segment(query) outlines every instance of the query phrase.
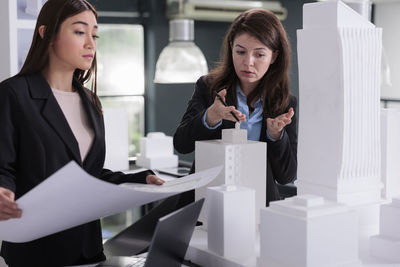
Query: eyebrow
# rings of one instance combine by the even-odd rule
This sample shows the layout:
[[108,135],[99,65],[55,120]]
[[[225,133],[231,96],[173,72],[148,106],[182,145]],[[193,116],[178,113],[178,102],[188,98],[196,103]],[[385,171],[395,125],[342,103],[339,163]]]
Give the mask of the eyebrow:
[[[89,24],[83,21],[75,21],[77,22],[73,22],[72,25],[77,24],[81,24],[85,26],[89,26]],[[93,25],[95,26],[93,27],[97,29],[99,27],[97,25]]]
[[[253,50],[266,50],[266,48],[262,47],[258,47],[260,48],[256,48]],[[243,49],[248,49],[244,47],[239,44],[236,44],[235,47],[237,46]]]

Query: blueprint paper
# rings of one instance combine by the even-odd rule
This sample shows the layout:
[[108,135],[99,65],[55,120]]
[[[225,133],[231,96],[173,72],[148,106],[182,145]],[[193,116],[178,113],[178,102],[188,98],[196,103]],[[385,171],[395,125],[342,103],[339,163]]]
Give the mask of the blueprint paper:
[[223,167],[217,167],[180,178],[173,181],[167,181],[164,185],[128,184],[117,185],[102,181],[88,174],[74,162],[70,162],[47,179],[20,198],[16,202],[23,211],[21,218],[4,221],[0,221],[0,240],[15,242],[26,242],[85,223],[151,202],[165,198],[178,193],[206,185],[218,175]]

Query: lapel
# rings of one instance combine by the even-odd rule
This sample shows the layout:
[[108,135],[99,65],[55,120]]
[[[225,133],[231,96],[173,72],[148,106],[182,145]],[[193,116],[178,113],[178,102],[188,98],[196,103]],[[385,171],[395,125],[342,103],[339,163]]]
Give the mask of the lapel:
[[262,125],[261,130],[260,137],[259,141],[266,141],[266,116],[264,111],[262,114],[263,117],[262,121]]
[[75,161],[81,165],[82,163],[78,144],[72,131],[58,103],[53,94],[49,85],[43,76],[39,73],[27,76],[27,80],[29,87],[30,93],[33,99],[45,99],[45,103],[42,110],[42,115],[63,141],[71,152]]
[[103,121],[100,114],[93,104],[91,97],[92,92],[83,87],[74,79],[73,83],[74,87],[78,90],[79,93],[85,110],[87,115],[88,120],[94,132],[94,139],[92,143],[91,147],[85,159],[84,163],[90,158],[92,153],[94,153],[96,149],[101,141],[102,126],[99,124]]

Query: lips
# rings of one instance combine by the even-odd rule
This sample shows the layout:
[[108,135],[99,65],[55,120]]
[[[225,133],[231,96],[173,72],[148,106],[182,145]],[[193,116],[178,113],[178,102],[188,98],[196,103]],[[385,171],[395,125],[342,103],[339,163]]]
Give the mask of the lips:
[[85,58],[93,59],[94,55],[92,54],[86,54],[88,55],[83,55],[84,59]]
[[254,72],[248,71],[244,71],[246,70],[240,72],[245,76],[253,76],[254,74]]

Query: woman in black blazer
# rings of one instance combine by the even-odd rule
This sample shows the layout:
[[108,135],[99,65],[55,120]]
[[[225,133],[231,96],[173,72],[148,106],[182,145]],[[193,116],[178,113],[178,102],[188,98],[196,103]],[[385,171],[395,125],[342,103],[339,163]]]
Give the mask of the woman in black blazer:
[[[26,60],[19,74],[2,82],[0,88],[0,220],[20,217],[23,212],[19,209],[14,200],[26,193],[73,159],[88,173],[103,180],[114,183],[132,182],[162,184],[163,182],[150,172],[128,175],[103,169],[105,154],[104,126],[100,103],[96,93],[96,62],[97,12],[86,0],[49,0],[44,5],[39,15],[32,44]],[[103,252],[100,222],[96,220],[67,230],[26,243],[2,242],[1,254],[9,266],[62,266],[94,263],[105,259]],[[93,74],[92,91],[83,87],[84,82],[90,79]],[[70,192],[73,198],[75,192]]]
[[[241,128],[248,129],[248,139],[267,142],[267,207],[270,201],[281,199],[275,182],[283,184],[289,183],[296,177],[297,165],[297,140],[295,111],[296,107],[296,98],[290,95],[288,74],[290,61],[290,46],[283,26],[273,13],[266,10],[255,9],[244,12],[234,20],[224,39],[222,54],[222,59],[218,66],[207,75],[200,78],[195,85],[195,90],[181,121],[174,135],[174,148],[181,153],[189,153],[195,150],[195,141],[201,140],[220,139],[222,129],[234,128],[236,119],[241,122]],[[217,93],[228,106],[223,105],[216,95]]]

